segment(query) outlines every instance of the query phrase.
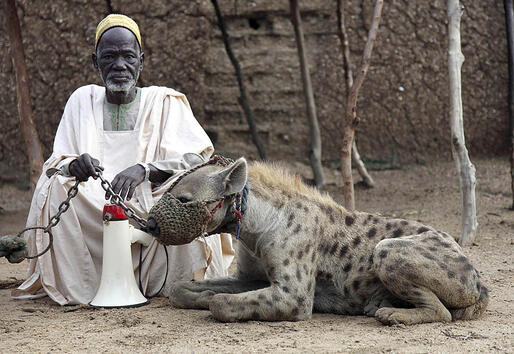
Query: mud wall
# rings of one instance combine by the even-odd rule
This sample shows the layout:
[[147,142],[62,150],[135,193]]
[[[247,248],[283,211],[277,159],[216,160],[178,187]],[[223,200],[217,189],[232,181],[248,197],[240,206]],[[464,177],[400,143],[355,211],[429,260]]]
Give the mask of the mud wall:
[[[35,119],[46,157],[50,154],[54,134],[68,96],[76,87],[100,81],[90,62],[96,24],[109,12],[121,12],[133,17],[140,25],[146,59],[140,85],[166,85],[186,93],[196,116],[208,132],[220,152],[257,158],[257,152],[251,141],[246,122],[237,100],[239,93],[233,69],[226,54],[209,0],[184,1],[172,0],[140,2],[113,0],[64,0],[42,1],[21,0],[17,2],[22,29]],[[361,119],[356,139],[362,155],[368,159],[397,160],[407,163],[450,157],[447,68],[447,18],[445,0],[423,1],[394,0],[385,2],[379,36],[374,49],[370,70],[360,93],[358,112]],[[240,62],[261,137],[271,159],[307,160],[309,148],[308,128],[293,30],[288,13],[288,0],[237,1],[220,0],[235,54]],[[462,21],[462,51],[466,58],[462,71],[465,132],[471,155],[495,156],[507,152],[508,138],[506,41],[502,2],[470,1],[461,1],[465,9]],[[326,163],[338,160],[341,122],[345,103],[344,75],[336,29],[335,0],[300,1],[312,78],[323,139],[323,157]],[[0,78],[4,84],[0,87],[0,171],[28,165],[17,115],[14,73],[9,54],[9,43],[6,33],[0,34]],[[365,43],[374,0],[351,0],[346,10],[352,58],[355,63],[359,61]]]

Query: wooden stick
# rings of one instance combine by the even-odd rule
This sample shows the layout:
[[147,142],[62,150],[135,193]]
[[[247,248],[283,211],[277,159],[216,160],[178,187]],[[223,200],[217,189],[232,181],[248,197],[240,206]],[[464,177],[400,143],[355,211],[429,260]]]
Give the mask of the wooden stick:
[[[345,73],[345,83],[347,95],[349,93],[353,84],[353,75],[351,67],[351,60],[350,55],[349,42],[344,19],[344,11],[343,0],[337,0],[338,36],[340,40],[342,56],[343,56],[343,65]],[[372,178],[368,172],[364,163],[360,157],[356,143],[355,138],[354,138],[352,146],[352,159],[357,169],[363,180],[364,185],[369,188],[373,188],[375,185]]]
[[447,0],[449,45],[448,52],[449,85],[450,103],[450,121],[452,141],[452,152],[456,165],[459,176],[463,206],[462,213],[462,227],[459,244],[463,245],[467,245],[473,242],[478,224],[476,216],[475,188],[476,184],[475,169],[469,158],[465,143],[462,110],[461,83],[461,69],[464,57],[461,51],[460,30],[460,20],[463,13],[458,0]]
[[213,4],[217,19],[219,28],[222,34],[222,39],[228,56],[234,68],[240,92],[240,96],[238,98],[238,102],[242,108],[251,132],[252,140],[255,145],[262,160],[266,160],[266,152],[259,138],[253,112],[249,103],[244,83],[240,65],[232,51],[227,31],[217,0],[211,0],[212,4]]
[[16,8],[15,0],[6,0],[4,3],[5,26],[9,36],[11,45],[11,56],[16,78],[17,104],[20,121],[20,125],[25,141],[29,163],[30,171],[30,181],[31,189],[34,190],[42,171],[42,167],[44,162],[41,145],[33,119],[29,86],[29,79],[27,74],[20,26]]
[[514,19],[513,0],[504,0],[504,4],[507,36],[508,52],[509,85],[508,103],[509,109],[509,116],[511,140],[510,152],[511,176],[512,204],[511,209],[514,209],[514,44],[513,25]]
[[343,192],[345,207],[349,210],[355,210],[355,205],[353,179],[351,165],[351,154],[355,130],[359,120],[356,111],[356,107],[359,90],[363,82],[369,68],[371,55],[374,43],[376,40],[383,4],[383,0],[376,0],[371,26],[368,35],[368,39],[364,49],[362,61],[360,67],[357,71],[356,77],[348,95],[346,110],[345,128],[343,136],[341,155],[341,170],[343,182]]
[[308,61],[305,49],[305,43],[302,22],[299,8],[297,0],[290,0],[290,8],[291,20],[294,28],[297,47],[300,64],[302,81],[306,104],[307,114],[310,131],[311,145],[310,160],[314,176],[314,181],[317,188],[321,188],[325,182],[321,161],[322,151],[321,136],[317,117],[315,104],[311,80],[308,65]]
[[366,188],[373,188],[375,187],[375,183],[371,176],[368,172],[366,167],[360,156],[356,143],[355,136],[353,141],[352,148],[352,160],[359,173],[362,178],[362,182]]

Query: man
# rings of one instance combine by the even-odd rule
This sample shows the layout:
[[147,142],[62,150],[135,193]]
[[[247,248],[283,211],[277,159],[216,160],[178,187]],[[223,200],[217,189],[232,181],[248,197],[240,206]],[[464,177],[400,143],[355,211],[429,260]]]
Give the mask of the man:
[[[46,162],[34,194],[27,222],[28,226],[47,225],[49,220],[58,210],[59,204],[66,199],[67,192],[77,179],[84,182],[79,185],[79,194],[72,200],[70,208],[52,230],[54,242],[50,251],[30,262],[27,280],[12,293],[15,298],[33,298],[47,295],[60,304],[88,303],[94,296],[100,280],[102,261],[102,208],[111,196],[103,190],[96,175],[95,168],[102,168],[104,177],[112,182],[113,191],[120,194],[139,216],[145,217],[154,203],[163,193],[175,174],[207,158],[213,153],[212,143],[193,116],[187,100],[183,94],[165,87],[136,88],[136,83],[143,67],[144,57],[139,29],[134,20],[122,15],[108,15],[97,27],[94,52],[92,56],[94,67],[100,74],[105,86],[89,85],[77,89],[68,100],[55,137],[53,153]],[[169,275],[162,294],[166,295],[172,282],[176,280],[210,277],[225,275],[234,255],[229,235],[224,234],[182,246],[169,246]],[[165,276],[167,261],[163,248],[155,240],[142,252],[142,282],[146,294],[153,294],[159,290]],[[28,244],[32,254],[42,251],[48,243],[48,236],[39,229],[28,236]],[[139,246],[132,249],[134,268],[138,268]],[[154,187],[168,180],[161,188]]]

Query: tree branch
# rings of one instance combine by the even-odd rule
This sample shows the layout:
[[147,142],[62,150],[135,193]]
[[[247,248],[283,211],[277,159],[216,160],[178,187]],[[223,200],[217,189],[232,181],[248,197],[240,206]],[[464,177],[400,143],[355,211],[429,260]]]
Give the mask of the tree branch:
[[[349,93],[353,84],[353,75],[350,55],[349,42],[344,19],[344,11],[343,0],[337,0],[337,9],[338,31],[337,31],[340,41],[343,60],[343,66],[345,73],[345,79],[346,93]],[[373,188],[375,184],[372,178],[368,172],[364,163],[361,158],[354,138],[352,145],[352,159],[357,168],[357,169],[363,180],[365,186],[369,188]]]
[[311,141],[311,145],[310,160],[313,171],[315,183],[318,188],[321,188],[324,184],[324,176],[321,162],[322,150],[321,138],[319,126],[317,118],[315,103],[311,80],[308,65],[307,56],[305,50],[305,43],[300,12],[298,2],[297,0],[290,0],[290,4],[291,20],[294,28],[300,64],[302,81],[306,104],[307,114],[309,124]]
[[508,48],[508,58],[509,80],[509,89],[508,100],[511,144],[510,149],[511,179],[512,201],[511,209],[514,209],[514,44],[513,23],[514,19],[513,0],[504,0],[505,17]]
[[224,45],[228,56],[234,68],[240,92],[240,96],[238,98],[238,102],[242,108],[248,123],[252,138],[252,140],[255,145],[262,160],[266,160],[266,152],[259,138],[253,113],[247,95],[240,66],[231,48],[228,34],[217,0],[211,0],[214,8],[218,23],[219,28],[221,32]]
[[31,102],[26,65],[19,21],[16,8],[15,0],[6,0],[4,3],[5,27],[10,39],[11,49],[11,56],[16,77],[17,105],[19,114],[21,130],[22,130],[26,146],[30,169],[30,179],[31,189],[34,190],[42,171],[42,167],[44,162],[41,145],[33,119]]
[[373,47],[378,31],[383,4],[383,0],[376,0],[370,29],[368,35],[368,39],[364,49],[361,66],[357,71],[356,77],[348,94],[346,109],[345,127],[343,137],[341,155],[341,170],[343,182],[343,191],[345,207],[350,210],[355,210],[355,205],[353,179],[351,165],[351,154],[354,137],[355,129],[358,123],[358,119],[356,109],[358,94],[359,90],[363,83],[370,65],[370,60]]
[[447,0],[449,48],[448,49],[449,90],[450,98],[450,121],[452,141],[452,154],[454,158],[459,176],[463,206],[462,211],[462,228],[459,243],[463,245],[471,244],[475,236],[478,224],[476,216],[475,188],[476,184],[475,169],[469,158],[465,144],[461,90],[461,67],[464,60],[464,57],[461,51],[460,28],[460,23],[462,11],[458,0]]

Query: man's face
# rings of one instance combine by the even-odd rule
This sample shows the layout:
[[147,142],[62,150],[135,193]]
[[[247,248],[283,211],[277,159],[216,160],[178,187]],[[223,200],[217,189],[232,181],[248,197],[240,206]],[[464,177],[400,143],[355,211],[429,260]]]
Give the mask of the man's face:
[[130,30],[122,27],[114,27],[105,32],[98,43],[96,53],[93,54],[93,62],[95,67],[99,72],[104,83],[108,91],[113,92],[127,92],[135,86],[143,66],[143,61],[144,57],[140,49],[135,36]]

